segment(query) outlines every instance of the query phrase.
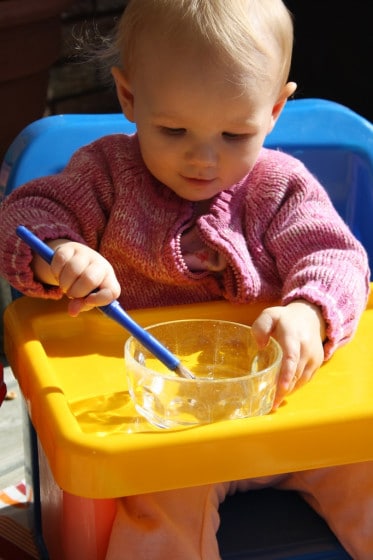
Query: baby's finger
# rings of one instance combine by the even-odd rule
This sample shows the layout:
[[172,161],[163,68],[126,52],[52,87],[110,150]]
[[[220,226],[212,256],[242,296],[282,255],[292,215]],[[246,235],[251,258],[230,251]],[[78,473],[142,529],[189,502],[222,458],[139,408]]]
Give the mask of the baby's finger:
[[[69,269],[69,275],[66,269],[66,277],[67,279],[64,284],[65,274],[65,270],[61,275],[61,285],[69,298],[83,298],[88,296],[92,292],[99,289],[105,280],[104,270],[95,263],[92,263],[80,271],[78,266],[69,266],[70,264],[65,267]],[[66,284],[70,280],[70,285],[67,289]]]
[[278,340],[283,350],[283,357],[278,380],[274,406],[274,408],[278,407],[288,393],[292,391],[302,373],[302,370],[304,365],[301,360],[300,349],[299,345],[294,342],[294,340],[286,338],[282,340]]
[[77,317],[81,312],[85,311],[89,311],[94,306],[88,306],[86,303],[85,298],[75,298],[69,300],[67,309],[68,313],[71,317]]
[[277,408],[279,406],[285,397],[290,391],[296,377],[297,369],[297,363],[294,359],[290,358],[283,358],[283,359],[279,376],[277,386],[275,399],[273,408]]
[[74,249],[72,245],[68,243],[58,246],[54,250],[54,255],[50,266],[53,274],[60,285],[60,276],[66,265],[74,255]]
[[315,360],[311,359],[307,361],[303,359],[301,354],[296,368],[290,359],[287,363],[283,363],[285,369],[281,370],[273,409],[278,407],[287,395],[309,382],[318,368],[320,364],[315,362]]
[[275,308],[271,308],[271,310],[265,309],[252,324],[252,332],[255,339],[259,347],[260,348],[264,348],[268,342],[278,317],[275,317]]
[[100,289],[92,292],[85,297],[79,298],[70,298],[68,305],[68,311],[69,315],[76,317],[80,313],[84,311],[89,311],[95,307],[99,307],[107,305],[119,297],[120,292],[119,283],[118,285],[118,290],[114,282],[113,289],[107,288]]
[[107,305],[119,297],[121,289],[117,290],[115,285],[111,284],[109,287],[101,288],[98,290],[89,294],[85,299],[86,305],[90,307],[95,307]]

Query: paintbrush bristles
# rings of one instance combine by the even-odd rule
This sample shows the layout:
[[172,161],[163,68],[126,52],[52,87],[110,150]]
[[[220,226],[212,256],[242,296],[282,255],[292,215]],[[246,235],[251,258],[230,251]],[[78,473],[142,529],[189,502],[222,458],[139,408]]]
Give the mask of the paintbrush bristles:
[[196,377],[184,366],[180,363],[179,363],[177,367],[175,369],[175,373],[176,373],[180,376],[187,379],[195,379]]

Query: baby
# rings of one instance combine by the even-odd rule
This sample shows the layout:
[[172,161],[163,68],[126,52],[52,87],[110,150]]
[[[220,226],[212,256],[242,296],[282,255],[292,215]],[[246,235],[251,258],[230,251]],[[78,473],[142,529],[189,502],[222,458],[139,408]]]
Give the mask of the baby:
[[[309,381],[322,362],[352,337],[367,300],[369,274],[366,253],[334,210],[325,191],[300,162],[284,153],[263,149],[263,142],[273,128],[288,98],[295,92],[296,85],[288,81],[293,35],[291,18],[281,0],[130,0],[118,27],[116,40],[111,50],[120,56],[112,71],[124,115],[137,126],[137,134],[107,136],[78,151],[61,174],[33,181],[16,190],[2,205],[0,216],[0,271],[15,288],[31,296],[57,298],[68,295],[71,316],[119,298],[125,309],[223,299],[238,303],[265,301],[269,304],[252,325],[259,345],[264,346],[271,335],[279,341],[284,353],[274,407],[278,408],[287,394]],[[216,560],[220,557],[216,536],[219,504],[228,493],[269,485],[298,490],[323,517],[355,560],[373,559],[373,463],[360,464],[121,498],[106,555],[107,560]],[[46,264],[15,236],[16,225],[25,224],[57,251],[51,265]]]

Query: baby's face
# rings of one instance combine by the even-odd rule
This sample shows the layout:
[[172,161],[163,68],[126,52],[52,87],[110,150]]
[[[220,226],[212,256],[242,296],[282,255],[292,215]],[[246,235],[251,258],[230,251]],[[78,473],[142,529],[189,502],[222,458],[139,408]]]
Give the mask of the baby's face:
[[207,200],[241,180],[254,166],[265,137],[273,126],[272,111],[275,100],[273,92],[259,90],[257,85],[243,87],[225,79],[220,69],[199,58],[167,52],[162,54],[158,52],[150,54],[131,80],[133,95],[133,118],[136,122],[142,154],[147,167],[154,176],[182,198],[192,201]]

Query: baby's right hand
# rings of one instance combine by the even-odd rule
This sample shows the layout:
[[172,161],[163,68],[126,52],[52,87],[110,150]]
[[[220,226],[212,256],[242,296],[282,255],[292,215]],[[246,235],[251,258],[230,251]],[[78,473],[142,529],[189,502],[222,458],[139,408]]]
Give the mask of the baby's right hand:
[[55,252],[51,265],[41,262],[40,257],[35,256],[33,260],[33,268],[36,275],[41,281],[51,284],[58,284],[70,300],[68,310],[70,315],[76,316],[82,311],[86,311],[94,307],[107,305],[120,296],[120,286],[110,263],[96,251],[82,244],[64,239],[57,239],[47,243]]

